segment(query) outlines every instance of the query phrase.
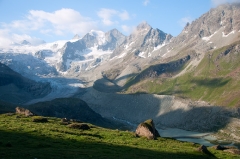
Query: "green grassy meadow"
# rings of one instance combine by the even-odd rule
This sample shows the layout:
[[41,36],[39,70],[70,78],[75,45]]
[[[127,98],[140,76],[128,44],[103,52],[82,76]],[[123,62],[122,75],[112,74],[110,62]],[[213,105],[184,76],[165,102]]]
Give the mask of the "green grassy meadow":
[[14,114],[2,114],[0,117],[0,158],[3,159],[47,159],[45,158],[53,159],[66,158],[73,159],[96,158],[143,158],[187,158],[198,159],[209,158],[240,158],[240,156],[234,155],[227,152],[214,150],[213,148],[208,148],[211,153],[210,156],[196,150],[201,145],[185,142],[181,142],[173,139],[160,137],[155,140],[149,140],[145,138],[137,138],[133,132],[124,131],[107,129],[99,127],[89,124],[91,130],[82,130],[69,128],[68,126],[61,124],[61,120],[58,118],[47,118],[49,122],[33,122],[33,117],[18,116]]

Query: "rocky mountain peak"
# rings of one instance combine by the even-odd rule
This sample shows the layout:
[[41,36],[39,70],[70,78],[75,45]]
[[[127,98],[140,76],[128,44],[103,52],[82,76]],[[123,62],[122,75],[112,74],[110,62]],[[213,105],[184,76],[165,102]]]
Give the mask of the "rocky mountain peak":
[[[177,37],[172,40],[172,42],[167,49],[174,48],[189,49],[204,53],[204,52],[221,47],[230,43],[229,39],[234,40],[230,42],[236,41],[239,37],[238,36],[240,28],[240,3],[232,3],[230,4],[224,4],[210,10],[197,19],[191,22],[192,23],[187,23],[185,27],[181,33]],[[175,54],[177,52],[170,52],[169,55]]]
[[75,40],[79,40],[80,38],[81,37],[77,34],[76,33],[72,39]]
[[106,37],[107,35],[120,36],[124,36],[125,37],[122,33],[115,28],[116,29],[113,29],[105,33]]
[[150,30],[152,27],[145,21],[141,23],[136,27],[136,29],[137,31]]

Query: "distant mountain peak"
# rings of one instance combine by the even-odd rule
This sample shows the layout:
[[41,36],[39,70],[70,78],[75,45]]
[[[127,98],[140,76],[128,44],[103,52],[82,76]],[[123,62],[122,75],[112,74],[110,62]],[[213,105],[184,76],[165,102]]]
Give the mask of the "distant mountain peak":
[[20,42],[21,45],[31,45],[31,43],[26,40],[22,40],[24,41]]
[[72,39],[72,40],[76,40],[80,39],[80,36],[77,34],[75,34],[73,38]]
[[146,30],[147,29],[148,30],[152,28],[146,21],[144,21],[137,26],[137,30]]
[[115,33],[120,34],[118,33],[122,34],[120,31],[115,28],[111,30],[106,33]]

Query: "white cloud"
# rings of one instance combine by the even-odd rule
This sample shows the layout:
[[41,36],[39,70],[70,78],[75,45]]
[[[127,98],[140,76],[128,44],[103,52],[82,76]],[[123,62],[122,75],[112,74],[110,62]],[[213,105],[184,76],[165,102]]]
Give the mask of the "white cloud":
[[119,13],[119,18],[120,16],[121,20],[129,20],[130,18],[130,17],[127,11],[125,10],[121,13]]
[[12,41],[10,41],[12,40],[8,38],[9,36],[9,31],[5,29],[0,29],[0,47],[5,47],[10,45]]
[[12,21],[9,23],[0,22],[0,46],[9,45],[15,42],[18,43],[23,40],[26,40],[33,44],[34,43],[38,43],[42,40],[34,37],[39,36],[53,38],[57,36],[69,36],[69,34],[78,34],[82,37],[84,35],[92,29],[97,30],[101,21],[105,25],[110,26],[116,24],[118,25],[121,21],[125,21],[130,19],[129,13],[125,10],[119,11],[111,9],[102,9],[97,13],[100,18],[99,20],[94,20],[88,17],[82,15],[77,11],[72,9],[65,8],[58,10],[52,12],[48,12],[41,10],[30,10],[27,14],[23,19],[17,20]]
[[39,10],[31,10],[29,16],[28,14],[28,18],[31,22],[32,23],[36,24],[40,24],[38,28],[36,25],[32,25],[37,29],[43,28],[45,25],[49,24],[53,27],[49,30],[49,28],[47,30],[43,29],[43,31],[45,30],[46,33],[51,31],[50,30],[51,30],[57,35],[62,35],[68,32],[70,32],[74,34],[78,33],[79,34],[84,34],[95,27],[96,26],[96,22],[87,17],[83,17],[80,13],[72,9],[68,9],[64,8],[63,9],[52,12],[52,13]]
[[24,40],[25,40],[29,41],[32,45],[36,45],[44,43],[42,42],[44,41],[38,38],[32,37],[26,34],[21,34],[11,33],[10,30],[6,29],[0,29],[0,47],[3,48],[7,48],[11,45],[15,43],[19,43],[23,41]]
[[102,18],[103,25],[104,24],[108,26],[111,25],[115,24],[113,23],[115,22],[111,20],[113,16],[115,16],[118,12],[116,10],[103,8],[97,13],[100,18]]
[[215,6],[217,6],[221,4],[228,3],[240,2],[240,0],[211,0],[212,4]]
[[183,17],[185,18],[181,18],[178,22],[181,27],[186,27],[184,26],[188,23],[191,23],[193,19],[190,17]]
[[28,33],[32,31],[38,31],[41,33],[47,34],[52,36],[55,35],[64,35],[68,33],[79,34],[84,34],[92,29],[96,29],[97,23],[98,22],[94,21],[87,17],[82,16],[80,13],[72,9],[71,9],[64,8],[53,12],[47,12],[40,10],[30,10],[27,16],[22,20],[15,20],[8,24],[2,24],[1,28],[8,28],[13,32],[17,32]]
[[101,10],[97,12],[97,15],[102,19],[102,23],[107,26],[112,26],[110,25],[118,24],[118,19],[119,17],[122,21],[129,20],[130,18],[130,17],[127,11],[125,10],[121,12],[113,9],[109,9],[103,8],[101,9],[99,9]]
[[150,3],[150,0],[144,0],[143,5],[146,6]]

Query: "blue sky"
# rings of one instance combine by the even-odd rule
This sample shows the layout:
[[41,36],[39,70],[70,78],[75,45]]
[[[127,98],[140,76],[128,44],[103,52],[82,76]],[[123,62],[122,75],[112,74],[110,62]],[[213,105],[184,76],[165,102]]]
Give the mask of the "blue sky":
[[71,39],[76,34],[83,36],[92,29],[97,30],[101,30],[105,32],[115,28],[122,32],[124,35],[129,35],[134,28],[141,22],[146,21],[154,28],[157,28],[176,37],[182,30],[186,23],[196,19],[212,8],[222,3],[240,1],[240,0],[117,0],[38,0],[0,0],[0,45],[7,45],[13,42],[18,42],[25,39],[36,44],[41,40],[48,42],[59,40],[64,40]]

